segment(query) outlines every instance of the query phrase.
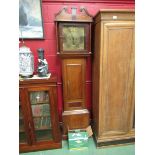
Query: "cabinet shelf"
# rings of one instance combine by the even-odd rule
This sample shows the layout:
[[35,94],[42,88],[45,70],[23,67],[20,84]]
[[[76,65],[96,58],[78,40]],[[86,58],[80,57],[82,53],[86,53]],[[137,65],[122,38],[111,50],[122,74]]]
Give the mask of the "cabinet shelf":
[[50,117],[50,115],[42,115],[40,116],[33,116],[33,118],[37,118],[44,117]]
[[50,127],[44,127],[42,128],[38,128],[34,130],[36,131],[40,131],[49,130],[53,129]]
[[19,129],[19,132],[25,132],[25,130],[23,129]]
[[43,101],[41,102],[31,102],[31,105],[40,105],[45,104],[49,104],[49,101]]

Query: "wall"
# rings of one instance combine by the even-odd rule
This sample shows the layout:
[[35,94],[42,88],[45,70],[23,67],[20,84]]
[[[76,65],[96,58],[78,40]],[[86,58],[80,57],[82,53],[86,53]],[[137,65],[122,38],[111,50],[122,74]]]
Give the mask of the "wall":
[[[82,0],[65,0],[67,1],[61,0],[42,0],[42,13],[43,17],[44,33],[45,39],[43,40],[25,40],[25,44],[30,48],[34,55],[35,65],[35,72],[37,68],[37,61],[38,57],[37,53],[37,49],[41,47],[44,48],[45,52],[45,57],[47,60],[49,64],[49,71],[52,73],[56,73],[58,77],[58,102],[59,118],[61,122],[61,116],[63,108],[62,89],[62,85],[61,66],[61,62],[59,58],[57,57],[56,52],[57,52],[56,47],[56,38],[55,25],[54,21],[55,15],[63,6],[68,6],[69,10],[72,6],[76,6],[79,9],[80,6],[85,6],[90,14],[94,16],[98,11],[99,9],[110,8],[108,9],[117,8],[125,9],[125,8],[129,9],[133,9],[134,7],[134,1],[132,0]],[[87,107],[91,112],[91,87],[92,83],[91,78],[91,60],[90,57],[87,61],[86,71],[87,69],[86,78],[86,89],[87,93],[86,98],[86,103]]]

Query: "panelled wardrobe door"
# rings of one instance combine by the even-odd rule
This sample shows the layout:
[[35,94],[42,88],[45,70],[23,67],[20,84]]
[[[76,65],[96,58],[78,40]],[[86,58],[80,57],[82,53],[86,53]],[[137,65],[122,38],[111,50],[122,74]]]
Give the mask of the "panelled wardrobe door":
[[[134,12],[125,10],[121,11],[116,9],[115,11],[102,11],[96,16],[95,35],[95,39],[100,41],[95,42],[94,62],[93,67],[93,90],[96,91],[93,96],[93,102],[94,126],[96,138],[98,146],[103,146],[134,142],[134,131],[133,127],[134,117]],[[98,20],[99,16],[102,17],[100,21]],[[99,31],[101,35],[98,36]]]

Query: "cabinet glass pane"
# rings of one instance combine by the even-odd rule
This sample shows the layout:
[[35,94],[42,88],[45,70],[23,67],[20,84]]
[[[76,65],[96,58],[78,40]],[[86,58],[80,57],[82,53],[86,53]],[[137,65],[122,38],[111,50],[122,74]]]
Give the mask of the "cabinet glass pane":
[[49,104],[44,104],[40,105],[32,105],[32,112],[34,117],[41,116],[50,116],[50,109]]
[[20,132],[19,135],[19,141],[20,145],[22,143],[27,143],[26,140],[26,136],[25,132]]
[[38,141],[42,141],[51,140],[52,138],[52,130],[51,121],[50,110],[49,99],[49,95],[48,91],[35,91],[30,93],[30,99],[32,111],[34,125],[35,131],[36,140]]
[[36,92],[31,92],[30,95],[30,100],[31,104],[47,103],[49,103],[49,96],[47,91],[38,91]]
[[19,143],[27,143],[27,139],[24,126],[23,115],[21,109],[21,107],[22,109],[21,104],[19,104]]
[[52,133],[51,129],[42,131],[39,130],[35,132],[36,134],[37,141],[41,141],[50,140],[52,139],[52,135],[51,131]]

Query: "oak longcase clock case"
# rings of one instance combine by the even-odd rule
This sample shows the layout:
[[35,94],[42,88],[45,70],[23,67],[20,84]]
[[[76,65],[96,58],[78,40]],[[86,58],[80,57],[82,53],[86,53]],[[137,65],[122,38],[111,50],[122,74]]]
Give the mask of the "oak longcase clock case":
[[72,14],[68,13],[68,8],[65,7],[56,14],[55,18],[57,38],[57,53],[61,60],[62,64],[62,69],[63,91],[63,98],[64,104],[63,106],[64,110],[62,115],[63,121],[63,134],[66,135],[68,129],[86,128],[89,124],[89,112],[86,107],[86,67],[87,57],[90,57],[91,53],[91,31],[92,17],[85,8],[80,8],[79,13],[76,13],[76,8],[72,8]]

